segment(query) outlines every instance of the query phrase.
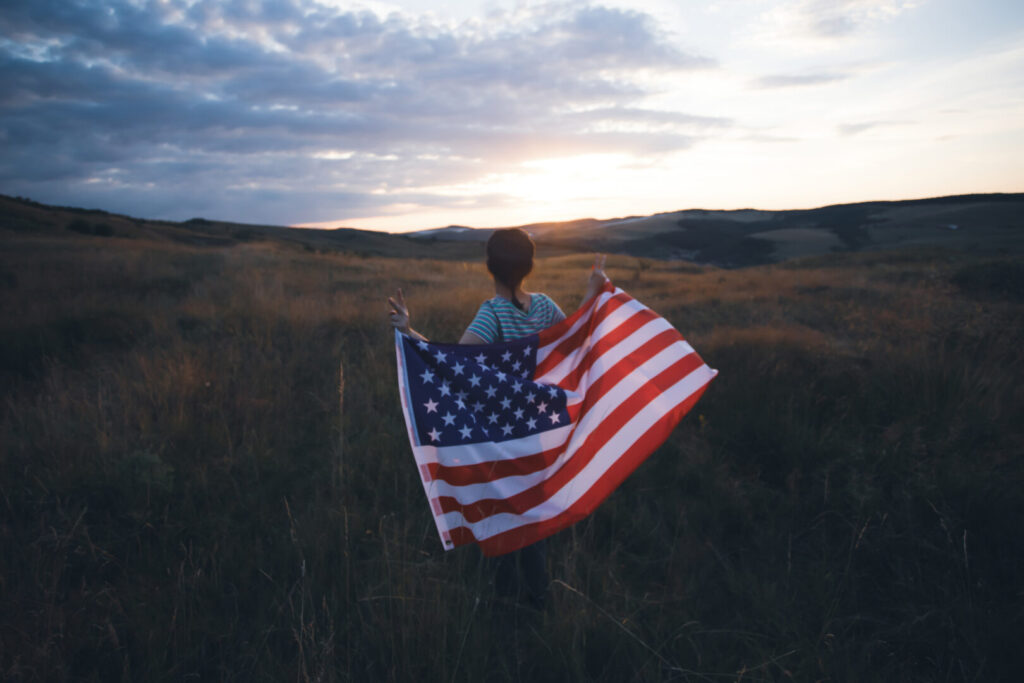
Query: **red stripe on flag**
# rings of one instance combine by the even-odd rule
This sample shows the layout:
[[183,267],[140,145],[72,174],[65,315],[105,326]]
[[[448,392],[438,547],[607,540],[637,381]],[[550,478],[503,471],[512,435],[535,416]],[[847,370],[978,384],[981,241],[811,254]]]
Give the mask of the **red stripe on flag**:
[[[467,527],[462,526],[456,527],[445,533],[447,533],[453,544],[456,547],[473,543],[477,541],[471,530]],[[518,547],[523,547],[533,542],[534,541],[530,541]]]
[[434,463],[428,465],[431,475],[434,479],[441,480],[453,485],[469,485],[493,481],[504,477],[526,475],[543,469],[551,465],[564,448],[564,444],[542,452],[512,459],[498,460],[470,465],[446,466]]

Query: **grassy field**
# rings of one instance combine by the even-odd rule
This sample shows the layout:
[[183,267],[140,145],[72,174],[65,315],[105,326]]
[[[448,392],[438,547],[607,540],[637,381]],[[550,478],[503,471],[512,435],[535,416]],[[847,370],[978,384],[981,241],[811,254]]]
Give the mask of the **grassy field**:
[[[456,340],[490,288],[481,264],[324,253],[258,242],[219,246],[119,238],[114,234],[8,232],[0,252],[0,387],[0,680],[499,681],[995,681],[1016,679],[1024,621],[1024,425],[1024,267],[1017,259],[924,250],[837,255],[730,271],[610,256],[611,279],[673,322],[720,376],[674,434],[593,516],[549,540],[550,600],[544,612],[516,611],[491,599],[492,567],[472,548],[443,553],[405,440],[384,295],[403,286],[417,328],[433,339]],[[579,305],[590,255],[542,258],[529,287],[550,293],[568,311]]]

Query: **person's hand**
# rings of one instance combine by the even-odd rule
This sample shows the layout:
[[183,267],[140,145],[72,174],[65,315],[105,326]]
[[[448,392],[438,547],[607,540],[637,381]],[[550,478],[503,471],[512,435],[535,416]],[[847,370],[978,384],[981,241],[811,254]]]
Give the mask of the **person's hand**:
[[608,279],[604,270],[606,259],[606,255],[602,254],[595,254],[595,261],[592,267],[592,272],[590,278],[590,284],[597,282],[598,289],[603,285],[604,281]]
[[608,279],[604,270],[606,258],[604,254],[596,254],[595,259],[589,279],[586,292],[583,300],[587,301],[598,293]]
[[389,318],[392,326],[396,329],[405,334],[410,334],[410,318],[408,309],[404,300],[404,296],[400,287],[395,297],[388,297],[388,302],[391,307]]

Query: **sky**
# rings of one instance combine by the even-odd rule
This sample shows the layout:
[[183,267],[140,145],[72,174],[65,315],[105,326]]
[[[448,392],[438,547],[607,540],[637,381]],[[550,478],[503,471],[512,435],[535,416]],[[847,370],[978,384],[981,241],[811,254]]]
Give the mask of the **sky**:
[[195,217],[260,224],[336,226],[402,231],[456,224],[489,227],[590,217],[611,218],[687,209],[804,208],[857,201],[907,199],[963,193],[1024,191],[1024,1],[1012,0],[410,0],[351,2],[335,0],[6,0],[0,6],[0,193],[61,205],[95,208],[147,218],[185,220]]

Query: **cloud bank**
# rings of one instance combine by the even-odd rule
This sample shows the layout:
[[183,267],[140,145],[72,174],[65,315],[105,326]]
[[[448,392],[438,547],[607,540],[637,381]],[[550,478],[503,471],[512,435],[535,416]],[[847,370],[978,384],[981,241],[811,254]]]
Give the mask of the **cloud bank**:
[[190,2],[183,0],[6,0],[0,12],[0,192],[69,204],[96,206],[143,216],[183,219],[196,216],[271,223],[306,222],[384,213],[396,205],[439,206],[485,200],[457,199],[429,190],[512,168],[526,160],[584,154],[659,155],[690,147],[712,131],[730,126],[728,119],[646,109],[642,102],[652,91],[646,75],[714,68],[712,59],[683,50],[644,13],[588,4],[554,3],[525,8],[492,22],[449,25],[403,15],[339,9],[309,0]]
[[812,41],[819,45],[849,38],[871,26],[891,19],[923,4],[926,0],[788,0],[771,9],[765,14],[767,35],[778,41]]

